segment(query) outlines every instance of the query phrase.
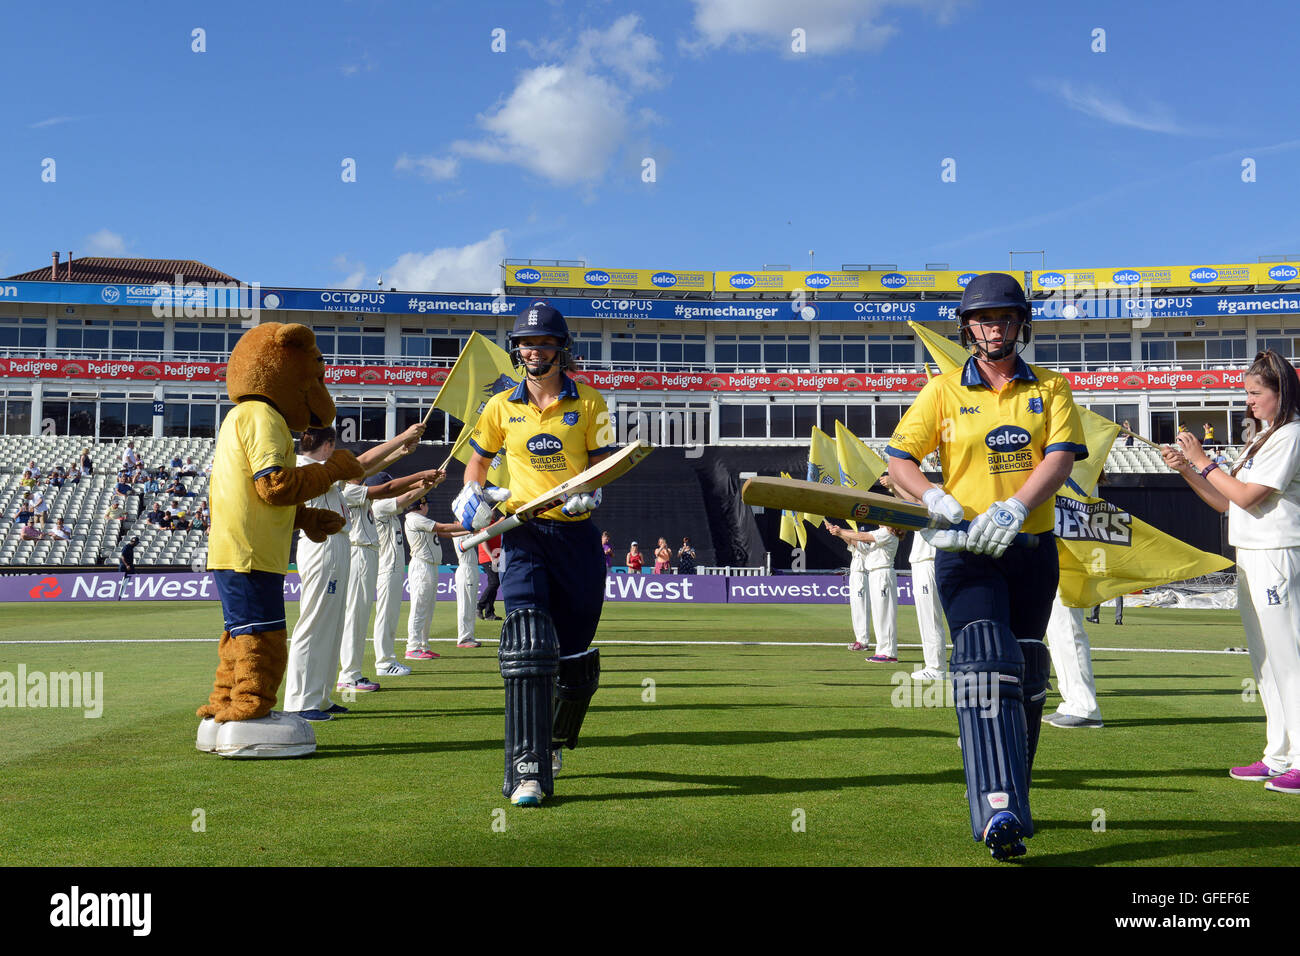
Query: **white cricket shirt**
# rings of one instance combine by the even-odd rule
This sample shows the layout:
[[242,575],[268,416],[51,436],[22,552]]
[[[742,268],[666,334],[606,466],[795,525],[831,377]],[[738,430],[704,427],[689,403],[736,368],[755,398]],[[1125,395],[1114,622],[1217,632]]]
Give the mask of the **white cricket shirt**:
[[1243,483],[1264,485],[1276,490],[1253,509],[1247,510],[1229,503],[1229,540],[1234,547],[1250,549],[1276,549],[1300,547],[1300,420],[1294,420],[1279,428],[1245,464],[1235,476]]

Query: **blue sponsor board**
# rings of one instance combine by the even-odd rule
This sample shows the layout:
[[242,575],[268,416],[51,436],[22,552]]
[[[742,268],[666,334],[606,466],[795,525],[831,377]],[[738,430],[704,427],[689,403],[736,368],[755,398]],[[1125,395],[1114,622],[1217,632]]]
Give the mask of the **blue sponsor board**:
[[[955,300],[808,300],[801,305],[797,300],[722,300],[592,297],[536,297],[472,294],[404,293],[325,289],[226,288],[194,285],[183,289],[166,286],[7,281],[0,280],[0,302],[161,307],[173,318],[209,310],[311,311],[323,313],[474,316],[513,315],[534,302],[548,302],[568,317],[631,320],[799,321],[814,318],[827,321],[888,321],[955,322]],[[1079,297],[1059,293],[1033,301],[1034,319],[1154,318],[1188,316],[1300,314],[1300,294],[1138,296],[1117,290]],[[1277,266],[1275,280],[1282,282],[1294,279],[1292,266]]]

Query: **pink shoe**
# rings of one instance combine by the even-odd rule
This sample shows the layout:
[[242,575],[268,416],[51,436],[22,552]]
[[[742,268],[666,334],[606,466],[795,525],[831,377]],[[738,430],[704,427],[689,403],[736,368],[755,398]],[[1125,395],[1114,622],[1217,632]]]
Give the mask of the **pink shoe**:
[[405,659],[418,660],[423,660],[438,659],[440,655],[429,650],[425,649],[416,649],[412,650],[408,650],[405,655]]
[[852,651],[862,651],[868,649],[869,645],[864,643],[856,641],[848,646],[848,649]]
[[1266,763],[1261,760],[1246,766],[1231,768],[1229,772],[1230,777],[1240,780],[1256,782],[1265,781],[1283,775],[1283,772],[1270,769]]
[[1293,769],[1274,777],[1265,783],[1265,789],[1288,794],[1300,794],[1300,769]]
[[897,663],[899,658],[879,655],[878,654],[865,659],[869,662],[876,663]]
[[363,693],[374,692],[380,690],[380,685],[361,676],[360,678],[352,682],[338,682],[335,688],[340,691],[345,691],[350,690],[357,693]]

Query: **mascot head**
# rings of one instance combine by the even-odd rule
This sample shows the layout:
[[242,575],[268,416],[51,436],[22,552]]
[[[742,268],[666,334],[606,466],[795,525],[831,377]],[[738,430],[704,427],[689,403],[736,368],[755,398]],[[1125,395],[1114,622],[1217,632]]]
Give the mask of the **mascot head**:
[[279,411],[292,431],[300,432],[306,429],[331,424],[336,414],[335,405],[326,388],[324,380],[325,365],[311,329],[301,324],[264,323],[245,332],[232,350],[226,372],[227,393],[235,404],[253,398],[265,399]]

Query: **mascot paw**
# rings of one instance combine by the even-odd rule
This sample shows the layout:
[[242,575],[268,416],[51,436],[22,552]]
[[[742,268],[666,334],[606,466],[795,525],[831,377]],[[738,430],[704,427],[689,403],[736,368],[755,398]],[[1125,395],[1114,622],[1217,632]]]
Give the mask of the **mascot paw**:
[[342,530],[344,523],[343,517],[338,513],[328,509],[301,508],[298,513],[295,526],[302,529],[309,539],[318,543],[324,542],[330,535],[338,533]]

